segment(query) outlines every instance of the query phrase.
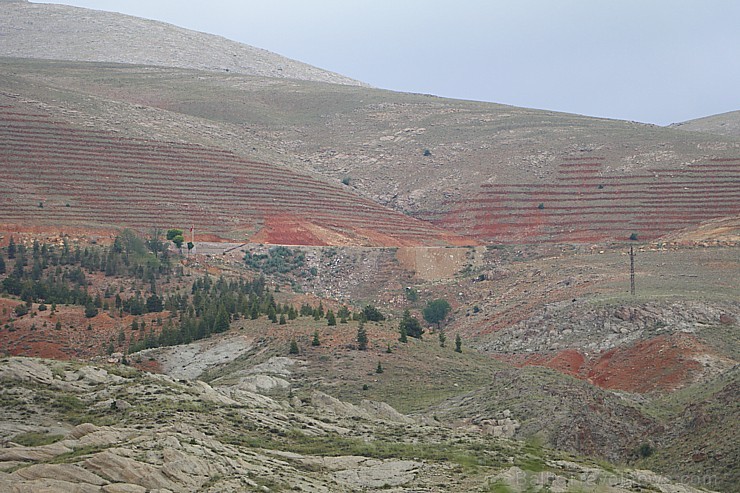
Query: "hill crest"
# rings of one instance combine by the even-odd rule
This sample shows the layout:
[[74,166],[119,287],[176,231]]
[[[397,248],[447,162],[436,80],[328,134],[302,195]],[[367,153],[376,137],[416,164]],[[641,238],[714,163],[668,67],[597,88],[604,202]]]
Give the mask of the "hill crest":
[[121,63],[194,69],[215,72],[230,72],[242,74],[362,86],[367,84],[277,54],[218,36],[190,30],[165,23],[117,13],[93,10],[63,5],[5,1],[0,3],[1,12],[0,19],[0,56],[41,59]]

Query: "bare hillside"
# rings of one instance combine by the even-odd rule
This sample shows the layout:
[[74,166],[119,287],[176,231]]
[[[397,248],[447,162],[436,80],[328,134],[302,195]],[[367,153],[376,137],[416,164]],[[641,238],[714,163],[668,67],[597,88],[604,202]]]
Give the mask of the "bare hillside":
[[218,72],[228,72],[271,77],[318,81],[339,84],[362,85],[358,81],[280,56],[271,52],[229,40],[223,37],[192,31],[164,23],[121,14],[80,8],[63,5],[41,4],[25,2],[0,2],[0,56],[48,59],[126,63],[197,69]]
[[734,111],[673,124],[670,127],[687,131],[708,133],[736,138],[740,138],[740,111]]

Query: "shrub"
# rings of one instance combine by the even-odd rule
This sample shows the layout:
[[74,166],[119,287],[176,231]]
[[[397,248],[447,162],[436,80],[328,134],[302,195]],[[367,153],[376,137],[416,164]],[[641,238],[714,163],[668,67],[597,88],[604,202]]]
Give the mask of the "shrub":
[[638,234],[636,233],[632,233],[629,238],[629,239],[633,241],[637,241],[638,239]]
[[411,302],[416,302],[418,299],[418,292],[415,288],[411,287],[407,287],[405,291],[406,297],[407,300]]
[[363,310],[363,314],[365,319],[369,321],[373,321],[377,322],[384,321],[385,317],[377,308],[372,305],[367,305]]
[[650,456],[654,453],[654,449],[651,445],[647,443],[644,443],[639,446],[638,452],[639,456],[643,458],[646,458]]
[[25,315],[29,312],[29,308],[24,304],[20,304],[16,306],[14,310],[17,316],[21,317]]
[[409,310],[405,310],[401,321],[399,325],[399,330],[403,336],[404,332],[408,336],[420,339],[424,331],[420,324],[419,320],[411,316]]
[[88,318],[92,318],[98,315],[98,308],[96,307],[92,304],[88,304],[85,308],[85,317]]

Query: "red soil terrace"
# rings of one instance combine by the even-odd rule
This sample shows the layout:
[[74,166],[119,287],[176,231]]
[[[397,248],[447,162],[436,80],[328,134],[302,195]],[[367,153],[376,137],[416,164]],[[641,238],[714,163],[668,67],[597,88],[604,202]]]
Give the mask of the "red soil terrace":
[[155,227],[195,227],[198,231],[241,240],[255,239],[283,244],[348,244],[377,246],[475,244],[474,240],[465,239],[352,194],[344,189],[292,171],[280,166],[250,161],[224,150],[180,143],[151,141],[121,137],[112,132],[87,130],[56,121],[21,103],[6,97],[8,103],[0,107],[0,184],[4,191],[0,201],[0,223],[29,226],[107,228],[114,226],[144,229]]

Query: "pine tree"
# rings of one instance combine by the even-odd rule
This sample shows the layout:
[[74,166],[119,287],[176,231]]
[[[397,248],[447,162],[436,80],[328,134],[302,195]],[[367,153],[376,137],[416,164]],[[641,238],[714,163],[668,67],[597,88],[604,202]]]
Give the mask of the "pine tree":
[[0,253],[0,274],[4,274],[6,271],[6,265],[3,257]]
[[444,348],[445,347],[446,339],[446,335],[445,335],[443,330],[440,329],[438,333],[439,343],[440,347]]
[[380,361],[379,361],[377,366],[376,369],[376,373],[380,374],[384,372],[384,370]]
[[313,339],[311,345],[315,347],[321,346],[320,345],[320,343],[318,330],[316,330],[313,335]]
[[400,334],[399,341],[403,343],[407,343],[408,341],[405,325],[401,324],[400,327]]
[[8,258],[11,259],[15,259],[17,249],[13,236],[11,236],[9,240],[9,243],[7,248]]
[[290,346],[289,353],[290,354],[296,355],[299,354],[299,350],[297,342],[295,340],[291,340]]
[[460,335],[459,332],[456,336],[455,343],[455,352],[462,353],[461,344],[462,346],[462,340]]
[[328,310],[327,318],[328,324],[328,326],[336,326],[337,324],[335,316],[333,311],[332,310]]
[[228,313],[223,305],[221,305],[218,310],[215,321],[213,331],[216,333],[220,333],[225,332],[229,329],[230,323],[230,318]]
[[286,318],[284,314],[281,314],[279,320],[279,325],[286,325],[287,323]]
[[358,328],[357,335],[358,350],[366,350],[368,346],[368,338],[366,330],[363,324],[360,324]]

